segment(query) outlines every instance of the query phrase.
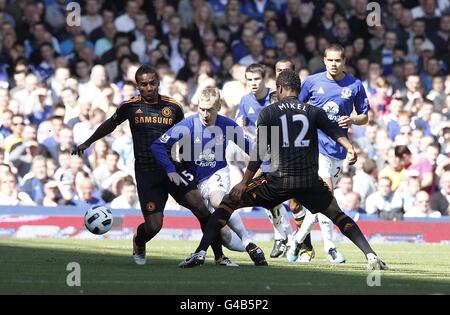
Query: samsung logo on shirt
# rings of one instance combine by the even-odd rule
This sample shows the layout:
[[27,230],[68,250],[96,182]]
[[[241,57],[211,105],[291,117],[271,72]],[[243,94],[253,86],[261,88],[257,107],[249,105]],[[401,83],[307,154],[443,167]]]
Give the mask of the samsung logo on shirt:
[[171,125],[173,124],[173,120],[172,118],[162,117],[140,116],[142,117],[135,117],[135,124],[151,123],[156,124]]

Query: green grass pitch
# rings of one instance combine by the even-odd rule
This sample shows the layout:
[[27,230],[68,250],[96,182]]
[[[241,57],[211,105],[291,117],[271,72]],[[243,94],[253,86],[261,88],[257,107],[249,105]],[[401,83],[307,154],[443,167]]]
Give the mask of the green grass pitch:
[[[178,241],[156,240],[150,242],[147,247],[148,263],[144,266],[137,266],[131,261],[131,240],[15,239],[2,238],[0,242],[0,294],[178,294],[208,294],[290,295],[307,294],[450,294],[450,245],[412,244],[375,244],[374,248],[392,269],[381,272],[380,285],[371,287],[367,285],[368,272],[363,254],[352,244],[340,244],[339,249],[347,259],[347,263],[342,265],[331,265],[327,260],[322,250],[322,244],[315,244],[316,258],[309,264],[288,263],[284,258],[268,259],[269,267],[254,267],[246,253],[225,252],[231,259],[240,264],[240,268],[231,268],[216,266],[209,252],[205,266],[189,269],[180,269],[176,265],[196,248],[197,241]],[[71,271],[66,269],[69,262],[78,262],[81,268],[81,286],[67,286],[66,279]],[[271,249],[272,242],[259,242],[268,257]]]

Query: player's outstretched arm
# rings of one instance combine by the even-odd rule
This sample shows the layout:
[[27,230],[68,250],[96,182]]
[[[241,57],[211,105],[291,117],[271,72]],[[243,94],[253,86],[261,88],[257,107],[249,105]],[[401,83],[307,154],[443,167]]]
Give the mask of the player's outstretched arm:
[[338,121],[338,123],[339,127],[346,128],[352,127],[350,126],[352,125],[363,125],[367,124],[368,120],[368,115],[366,114],[358,114],[360,115],[350,116],[341,116]]
[[113,122],[111,118],[109,118],[100,125],[91,136],[91,137],[86,140],[86,141],[79,145],[72,151],[72,155],[77,155],[82,156],[84,152],[91,144],[100,139],[104,137],[114,131],[117,125]]
[[355,164],[357,160],[357,155],[352,144],[350,142],[347,137],[343,136],[341,136],[336,139],[336,142],[343,146],[346,149],[347,153],[347,160],[351,166],[352,165]]

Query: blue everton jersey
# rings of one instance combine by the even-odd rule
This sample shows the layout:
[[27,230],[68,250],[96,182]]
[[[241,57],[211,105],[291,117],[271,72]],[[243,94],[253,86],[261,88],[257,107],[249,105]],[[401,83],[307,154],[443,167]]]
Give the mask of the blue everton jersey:
[[247,126],[248,131],[253,134],[256,134],[256,122],[258,118],[259,114],[263,108],[270,104],[270,91],[268,88],[268,93],[263,99],[259,100],[256,99],[255,95],[251,92],[243,96],[240,102],[238,109],[236,113],[236,120],[240,117],[244,117],[244,126]]
[[198,114],[189,117],[183,120],[171,128],[151,145],[151,149],[157,161],[165,168],[167,173],[176,172],[176,168],[169,156],[168,153],[174,144],[179,141],[183,165],[184,168],[194,175],[198,182],[202,181],[210,177],[217,171],[227,166],[227,163],[225,154],[228,141],[233,141],[248,154],[254,145],[253,141],[244,135],[243,129],[237,125],[234,121],[224,116],[218,115],[214,126],[206,127],[202,125]]
[[[301,92],[298,99],[303,102],[308,102],[312,105],[322,108],[327,114],[329,119],[337,125],[338,119],[342,116],[350,116],[354,108],[357,114],[367,114],[370,108],[367,96],[361,81],[350,75],[346,74],[342,80],[337,81],[327,78],[326,72],[322,72],[307,77],[301,88]],[[346,158],[346,150],[320,130],[318,131],[319,139],[319,149],[320,153],[335,159],[342,160]],[[347,129],[342,128],[347,136]]]

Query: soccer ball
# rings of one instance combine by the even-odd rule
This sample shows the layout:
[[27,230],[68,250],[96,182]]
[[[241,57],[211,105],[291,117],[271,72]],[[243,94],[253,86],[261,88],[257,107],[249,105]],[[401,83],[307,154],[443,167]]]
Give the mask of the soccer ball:
[[85,226],[88,230],[94,234],[99,235],[103,234],[107,232],[111,229],[113,222],[113,217],[112,213],[110,209],[104,206],[97,206],[90,207],[85,214],[84,219]]

